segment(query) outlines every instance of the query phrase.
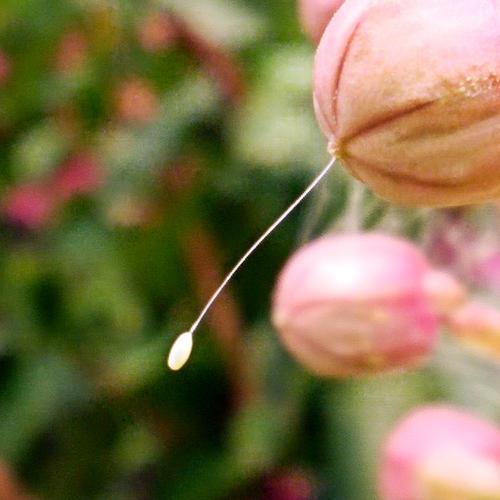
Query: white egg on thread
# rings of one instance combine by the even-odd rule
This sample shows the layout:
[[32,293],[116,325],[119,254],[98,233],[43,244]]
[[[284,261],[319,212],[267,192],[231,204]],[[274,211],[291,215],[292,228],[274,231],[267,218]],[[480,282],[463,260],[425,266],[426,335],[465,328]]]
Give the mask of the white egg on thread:
[[172,346],[169,353],[167,363],[169,368],[174,371],[180,370],[185,364],[188,360],[191,354],[193,345],[192,331],[188,331],[179,335]]
[[234,275],[246,261],[249,257],[262,243],[290,214],[302,201],[319,183],[328,173],[335,163],[335,158],[333,155],[329,162],[304,190],[279,217],[278,217],[246,252],[240,259],[226,276],[222,282],[209,299],[190,328],[190,330],[183,333],[177,337],[169,353],[167,363],[169,368],[174,371],[180,370],[189,359],[193,346],[193,334],[205,316],[207,312]]

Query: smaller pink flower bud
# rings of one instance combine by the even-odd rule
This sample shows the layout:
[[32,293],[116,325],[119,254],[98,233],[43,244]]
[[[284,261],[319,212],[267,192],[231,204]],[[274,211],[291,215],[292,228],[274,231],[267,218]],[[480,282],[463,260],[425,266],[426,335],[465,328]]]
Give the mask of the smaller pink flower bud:
[[344,0],[299,0],[299,16],[305,31],[316,44],[320,41],[322,35],[326,27],[335,13],[344,2]]
[[467,297],[467,292],[465,287],[449,273],[445,271],[436,269],[431,269],[425,274],[423,284],[425,292],[435,312],[441,315],[447,315],[462,305],[465,301]]
[[500,430],[489,423],[467,413],[451,408],[436,406],[422,408],[413,412],[395,428],[384,447],[380,480],[381,500],[442,500],[446,499],[469,500],[491,500],[500,498]]
[[409,242],[381,234],[356,234],[323,237],[303,247],[289,261],[280,275],[274,296],[273,321],[286,348],[309,370],[321,376],[344,376],[359,375],[415,365],[428,355],[434,346],[436,338],[436,318],[425,295],[424,278],[429,268],[425,259],[418,249]]
[[25,184],[13,188],[7,195],[4,204],[4,213],[6,218],[12,223],[23,227],[30,230],[35,230],[40,229],[48,224],[54,214],[56,207],[55,202],[50,192],[45,186],[33,184]]
[[486,304],[476,301],[471,301],[456,311],[447,318],[447,324],[449,333],[457,338],[465,344],[500,359],[500,311]]
[[58,170],[55,174],[52,185],[52,189],[56,196],[62,200],[66,200],[79,195],[92,193],[98,189],[103,183],[103,172],[96,158],[91,153],[79,153],[68,159]]

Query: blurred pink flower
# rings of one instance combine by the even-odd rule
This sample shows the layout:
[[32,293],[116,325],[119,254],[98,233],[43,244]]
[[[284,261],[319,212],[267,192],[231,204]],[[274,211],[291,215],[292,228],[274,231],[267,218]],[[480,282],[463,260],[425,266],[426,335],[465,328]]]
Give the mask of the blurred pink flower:
[[447,407],[435,406],[422,408],[413,412],[396,427],[385,444],[382,461],[380,481],[381,500],[464,499],[500,499],[500,430],[487,422],[461,411]]
[[159,104],[158,99],[150,84],[145,80],[137,77],[133,77],[120,84],[116,92],[116,105],[118,117],[125,122],[144,124],[153,120],[157,113]]
[[425,248],[432,263],[458,277],[468,287],[481,289],[496,293],[500,292],[500,238],[498,234],[498,225],[496,219],[489,219],[487,224],[481,226],[468,219],[473,214],[450,212],[446,212],[434,217],[427,231]]
[[[478,252],[477,247],[482,247],[480,235],[477,227],[468,220],[463,210],[445,210],[433,217],[426,230],[425,241],[425,249],[433,265],[451,272],[468,283],[470,283],[470,276],[471,268]],[[465,247],[469,250],[466,252],[462,251]]]
[[284,344],[291,353],[311,371],[321,376],[347,376],[367,374],[415,365],[428,355],[434,347],[437,331],[436,320],[424,288],[424,278],[429,268],[425,259],[418,249],[409,242],[381,234],[332,235],[321,238],[300,249],[289,261],[280,275],[275,291],[272,318]]
[[55,173],[52,183],[52,189],[54,193],[59,199],[66,200],[74,196],[91,193],[100,188],[104,180],[104,174],[101,166],[97,159],[90,153],[83,152],[75,155],[68,159]]
[[489,255],[475,264],[472,277],[475,284],[480,287],[488,289],[493,292],[500,293],[500,249],[494,251]]
[[86,63],[88,55],[88,43],[85,36],[82,32],[74,30],[66,33],[60,41],[57,47],[55,64],[57,71],[64,73],[68,73],[80,70]]
[[138,35],[141,46],[146,50],[150,52],[158,52],[169,48],[174,44],[178,36],[177,30],[169,15],[163,12],[153,12],[143,19],[139,27]]
[[13,188],[8,192],[4,202],[4,212],[5,216],[11,223],[19,225],[31,230],[37,230],[49,224],[56,209],[56,205],[51,192],[44,185],[30,184],[23,184]]

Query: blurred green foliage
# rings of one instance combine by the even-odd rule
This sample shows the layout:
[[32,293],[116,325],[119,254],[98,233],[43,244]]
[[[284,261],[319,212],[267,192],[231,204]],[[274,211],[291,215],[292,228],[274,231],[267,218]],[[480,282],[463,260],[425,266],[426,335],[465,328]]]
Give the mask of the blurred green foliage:
[[[181,373],[166,372],[165,355],[173,338],[187,327],[223,273],[263,228],[280,213],[327,159],[324,143],[314,119],[310,97],[313,48],[300,32],[292,0],[166,0],[155,2],[124,0],[2,0],[0,7],[0,48],[10,65],[0,85],[0,194],[3,199],[0,254],[0,466],[14,469],[23,489],[43,499],[290,499],[311,498],[364,500],[374,498],[377,448],[390,426],[405,410],[420,402],[457,394],[433,370],[361,381],[327,382],[311,378],[285,354],[269,324],[270,298],[275,277],[287,256],[298,244],[334,224],[345,208],[348,183],[342,171],[334,172],[325,184],[252,258],[198,332],[193,359]],[[57,198],[53,186],[62,165],[81,151],[92,153],[103,181],[85,190]],[[31,198],[12,213],[6,209],[11,191],[26,184],[49,191],[48,216],[33,224],[23,223]],[[368,228],[378,223],[388,207],[368,197],[376,205],[365,222]],[[399,214],[407,234],[418,234],[421,219]]]

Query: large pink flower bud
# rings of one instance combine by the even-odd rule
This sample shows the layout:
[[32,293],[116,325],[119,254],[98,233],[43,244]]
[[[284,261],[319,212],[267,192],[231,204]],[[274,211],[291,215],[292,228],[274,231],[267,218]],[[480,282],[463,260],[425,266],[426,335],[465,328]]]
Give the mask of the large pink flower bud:
[[344,2],[344,0],[299,0],[299,16],[305,31],[315,43],[318,43],[326,27],[335,13]]
[[500,0],[346,0],[329,24],[318,47],[315,65],[315,103],[317,116],[334,152],[352,174],[367,184],[383,198],[406,205],[447,206],[475,203],[500,198]]
[[487,422],[466,413],[450,408],[438,406],[422,408],[412,413],[394,430],[385,447],[381,472],[381,500],[442,500],[446,499],[467,500],[491,500],[500,498],[500,430]]
[[357,234],[323,237],[303,247],[290,260],[281,274],[274,294],[273,321],[287,349],[312,372],[324,376],[348,376],[365,374],[414,365],[432,350],[436,337],[436,321],[428,302],[423,283],[428,267],[423,255],[409,242],[379,234]]

